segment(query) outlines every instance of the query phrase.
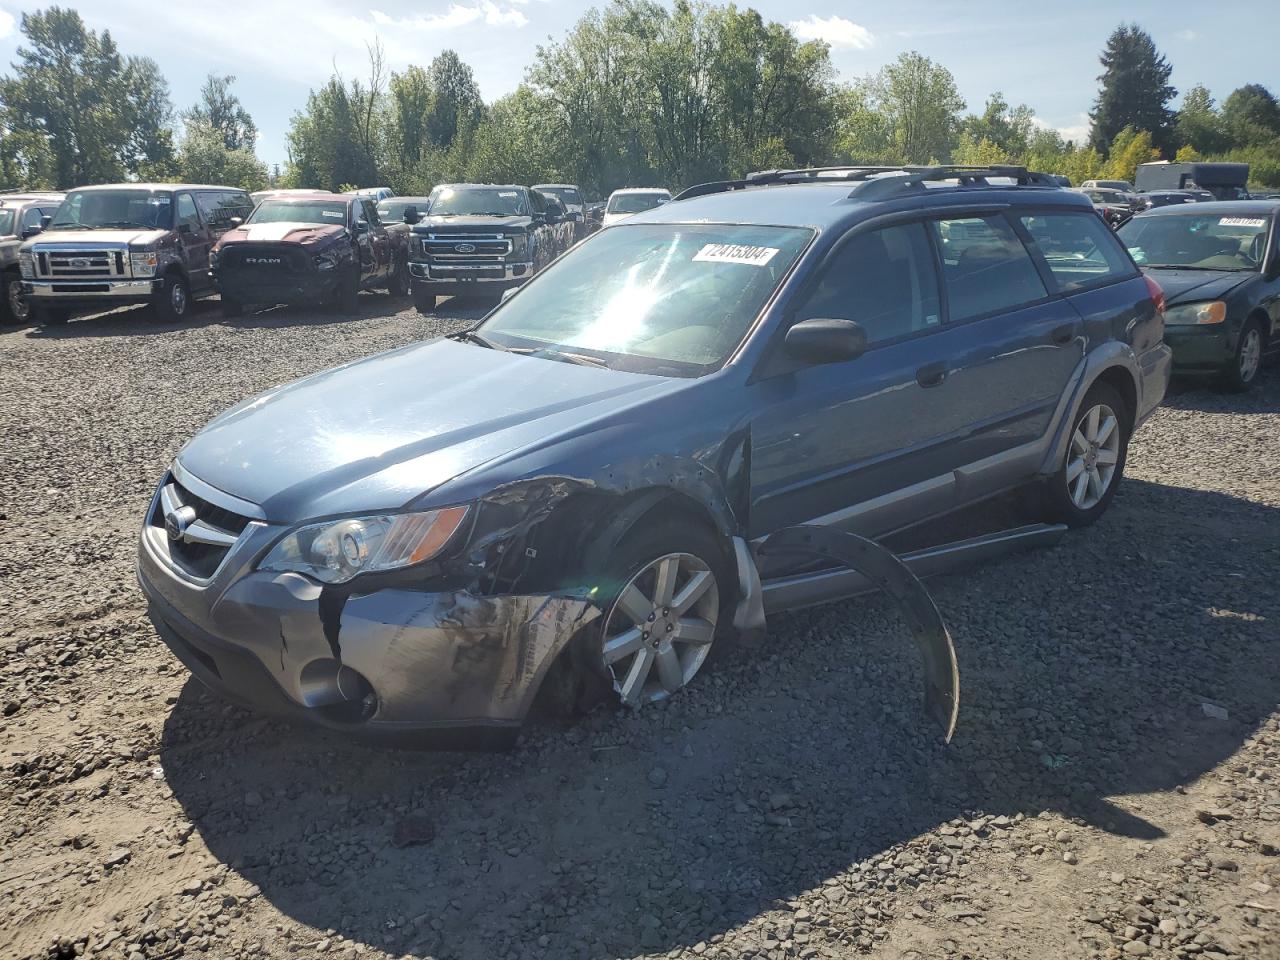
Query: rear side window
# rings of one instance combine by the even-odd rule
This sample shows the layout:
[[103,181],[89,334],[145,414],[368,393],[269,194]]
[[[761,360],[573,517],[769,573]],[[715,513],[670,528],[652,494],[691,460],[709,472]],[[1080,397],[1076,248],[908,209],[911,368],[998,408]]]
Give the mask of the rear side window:
[[188,225],[194,228],[198,228],[200,223],[195,204],[190,194],[182,193],[177,196],[177,215],[179,224]]
[[1028,251],[1009,223],[999,216],[934,221],[932,225],[942,255],[950,321],[960,321],[992,313],[1003,312],[1045,298],[1048,292]]
[[1125,255],[1111,230],[1097,216],[1087,213],[1040,213],[1021,217],[1021,223],[1034,239],[1060,289],[1065,292],[1132,277],[1135,273],[1133,265]]
[[226,229],[232,217],[246,218],[253,209],[253,202],[246,193],[232,192],[203,192],[196,195],[196,202],[200,213],[205,222],[216,228]]
[[911,223],[855,235],[843,244],[824,265],[816,283],[797,312],[796,319],[829,318],[853,320],[862,326],[870,343],[883,342],[937,326],[940,321],[938,286],[933,256],[923,224]]

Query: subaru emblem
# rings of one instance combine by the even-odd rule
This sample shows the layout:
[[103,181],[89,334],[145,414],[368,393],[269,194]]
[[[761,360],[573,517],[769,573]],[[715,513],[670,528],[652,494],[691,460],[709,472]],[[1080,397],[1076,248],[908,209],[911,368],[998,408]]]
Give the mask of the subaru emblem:
[[475,245],[468,243],[460,243],[455,246],[455,252],[462,254],[469,254],[474,253],[476,249]]

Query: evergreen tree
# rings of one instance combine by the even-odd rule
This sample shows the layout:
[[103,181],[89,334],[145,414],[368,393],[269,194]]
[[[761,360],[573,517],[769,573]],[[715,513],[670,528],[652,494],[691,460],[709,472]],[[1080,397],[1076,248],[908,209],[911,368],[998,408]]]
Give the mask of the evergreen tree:
[[1174,115],[1168,105],[1177,92],[1168,82],[1173,68],[1158,51],[1150,35],[1135,24],[1122,24],[1112,33],[1100,58],[1104,71],[1099,77],[1100,90],[1091,114],[1090,144],[1104,152],[1110,149],[1113,140],[1126,127],[1150,133],[1154,144],[1163,151],[1172,148]]

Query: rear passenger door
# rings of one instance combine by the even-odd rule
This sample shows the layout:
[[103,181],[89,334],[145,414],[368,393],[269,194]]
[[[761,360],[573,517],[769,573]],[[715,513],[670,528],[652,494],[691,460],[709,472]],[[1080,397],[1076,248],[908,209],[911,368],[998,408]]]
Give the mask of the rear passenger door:
[[175,222],[178,234],[178,241],[187,270],[189,287],[193,293],[205,290],[210,286],[210,253],[212,245],[211,238],[205,229],[192,194],[184,191],[175,196],[176,207]]

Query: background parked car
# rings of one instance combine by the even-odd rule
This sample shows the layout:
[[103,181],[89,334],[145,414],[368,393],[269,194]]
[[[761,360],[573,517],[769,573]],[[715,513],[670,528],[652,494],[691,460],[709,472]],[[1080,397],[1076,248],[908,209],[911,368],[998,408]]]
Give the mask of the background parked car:
[[1167,190],[1165,191],[1153,191],[1135,194],[1132,203],[1132,208],[1135,213],[1159,207],[1187,203],[1191,203],[1214,200],[1213,195],[1207,191],[1195,190]]
[[671,200],[671,193],[664,188],[626,188],[613,191],[608,199],[603,214],[602,225],[606,227],[635,214],[653,209]]
[[546,196],[522,185],[446,184],[433,189],[426,217],[411,230],[409,256],[415,306],[423,312],[433,310],[438,296],[487,293],[495,295],[524,283],[571,245],[570,225],[562,223],[558,201],[549,209]]
[[349,191],[350,195],[356,196],[365,199],[371,199],[376,203],[396,196],[390,187],[384,186],[378,187],[370,187]]
[[1165,340],[1173,349],[1175,373],[1215,377],[1222,387],[1236,392],[1252,386],[1264,356],[1280,349],[1280,245],[1276,233],[1280,203],[1273,201],[1233,200],[1161,207],[1137,215],[1117,232],[1141,267],[1159,284],[1166,294]]
[[1135,193],[1133,184],[1125,180],[1091,179],[1084,181],[1081,185],[1081,189],[1096,189],[1100,188],[1104,189],[1117,190],[1127,194]]
[[1073,191],[1085,195],[1092,203],[1096,211],[1108,225],[1114,228],[1128,219],[1133,214],[1131,196],[1117,189],[1103,188],[1087,188],[1083,187]]
[[238,316],[246,303],[334,302],[347,312],[355,311],[360,290],[385,288],[398,297],[408,295],[407,228],[402,222],[388,227],[380,221],[373,199],[347,194],[318,193],[309,195],[294,194],[265,198],[245,221],[226,233],[215,247],[213,260],[216,285],[221,295],[223,315]]
[[214,294],[209,255],[219,238],[254,207],[248,194],[240,188],[207,185],[127,183],[80,188],[67,193],[47,230],[22,245],[19,257],[25,293],[37,318],[46,324],[64,324],[74,312],[107,309],[131,303],[151,304],[153,320],[171,322],[185,318],[192,298]]
[[281,189],[271,189],[254,192],[250,196],[255,205],[268,197],[295,195],[311,195],[317,193],[331,193],[332,191],[316,188],[285,188]]
[[377,210],[379,217],[384,224],[399,223],[406,223],[405,216],[410,207],[415,208],[416,212],[414,223],[420,222],[425,217],[431,198],[424,196],[390,198],[382,200],[377,203]]
[[24,293],[19,264],[19,249],[22,242],[40,233],[47,218],[52,218],[64,195],[60,193],[16,193],[0,195],[0,323],[25,322],[30,312]]
[[586,204],[580,188],[572,184],[539,184],[532,188],[547,196],[554,196],[564,205],[568,218],[573,224],[573,238],[575,242],[585,237],[589,231],[586,224]]

